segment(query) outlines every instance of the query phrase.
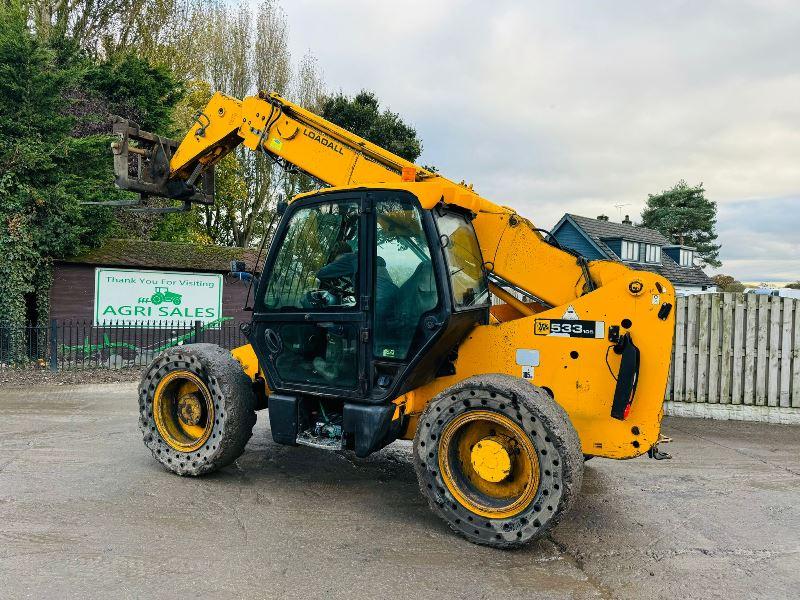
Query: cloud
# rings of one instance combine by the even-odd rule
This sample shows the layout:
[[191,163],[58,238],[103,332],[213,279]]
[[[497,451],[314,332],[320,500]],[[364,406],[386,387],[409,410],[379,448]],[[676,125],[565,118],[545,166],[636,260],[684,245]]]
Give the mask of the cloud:
[[800,13],[792,2],[578,2],[492,2],[489,11],[484,3],[450,0],[394,3],[359,0],[294,0],[283,4],[290,20],[293,51],[299,55],[309,49],[317,55],[329,86],[350,94],[367,87],[417,128],[426,148],[420,162],[437,165],[447,177],[472,182],[480,193],[497,202],[515,207],[543,226],[552,226],[564,212],[619,215],[615,205],[624,204],[623,212],[638,215],[647,196],[684,179],[691,183],[704,182],[709,196],[719,203],[719,228],[724,272],[746,279],[800,279],[797,232],[800,227],[800,57]]
[[800,236],[797,232],[800,228],[800,195],[788,198],[758,199],[728,202],[719,207],[719,239],[726,251],[724,266],[714,272],[735,273],[740,280],[750,282],[773,281],[800,281],[798,274],[800,258]]

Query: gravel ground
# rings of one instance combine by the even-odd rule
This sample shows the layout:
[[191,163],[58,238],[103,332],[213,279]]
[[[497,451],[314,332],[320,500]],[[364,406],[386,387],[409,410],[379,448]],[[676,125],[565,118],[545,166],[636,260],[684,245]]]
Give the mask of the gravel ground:
[[24,369],[0,368],[0,387],[57,386],[96,383],[138,382],[144,372],[142,367],[135,368],[115,369],[93,369],[52,372],[43,368],[28,368]]
[[513,553],[475,546],[454,535],[428,508],[418,491],[408,442],[396,443],[363,461],[347,454],[273,444],[263,411],[244,455],[228,468],[203,478],[177,477],[155,463],[138,432],[135,384],[116,384],[0,388],[0,599],[23,598],[347,598],[579,599],[598,598],[688,599],[797,598],[800,583],[800,427],[673,418],[665,421],[664,432],[676,440],[668,446],[674,460],[589,461],[576,507],[547,538]]

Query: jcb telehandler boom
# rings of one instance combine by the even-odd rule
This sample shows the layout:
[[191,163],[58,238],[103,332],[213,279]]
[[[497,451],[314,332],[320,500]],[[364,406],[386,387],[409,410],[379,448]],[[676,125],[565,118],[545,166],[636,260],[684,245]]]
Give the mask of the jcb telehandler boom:
[[[400,438],[414,440],[413,462],[421,489],[432,507],[453,529],[474,542],[504,547],[520,545],[542,534],[562,516],[579,492],[585,456],[627,459],[652,450],[658,442],[673,332],[674,289],[666,279],[613,262],[591,261],[563,250],[512,209],[496,205],[466,187],[417,166],[271,93],[238,100],[217,92],[180,145],[120,120],[113,126],[120,139],[113,145],[118,186],[145,194],[192,202],[213,203],[213,165],[240,144],[309,174],[332,187],[295,197],[283,212],[256,287],[252,321],[243,327],[250,344],[230,352],[203,343],[170,349],[152,362],[140,385],[140,423],[146,445],[166,468],[183,475],[200,475],[230,463],[244,450],[259,408],[267,408],[275,442],[354,451],[361,458]],[[492,294],[505,302],[492,307]]]

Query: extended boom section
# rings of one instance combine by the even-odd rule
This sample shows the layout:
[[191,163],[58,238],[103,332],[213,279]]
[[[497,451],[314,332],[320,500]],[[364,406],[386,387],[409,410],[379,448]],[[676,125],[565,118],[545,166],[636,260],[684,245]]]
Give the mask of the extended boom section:
[[274,94],[249,97],[241,101],[217,92],[182,142],[170,165],[173,178],[181,179],[189,176],[199,163],[206,167],[214,164],[237,145],[243,144],[252,150],[262,150],[309,174],[328,185],[335,186],[400,182],[405,169],[406,179],[419,180],[433,176],[433,174],[400,157],[393,154]]
[[[476,215],[475,226],[488,270],[506,282],[518,287],[551,305],[560,305],[592,289],[591,277],[604,278],[602,273],[590,274],[577,258],[547,243],[531,223],[511,209],[499,206],[481,197],[471,189],[427,170],[374,144],[275,94],[261,94],[239,100],[217,91],[179,144],[141,131],[134,124],[127,130],[122,126],[114,126],[120,140],[114,144],[117,186],[146,194],[190,202],[208,203],[213,192],[213,167],[227,154],[240,145],[255,151],[262,151],[332,187],[420,182],[432,184],[438,194],[436,201],[464,206]],[[130,173],[128,153],[147,158],[149,168]],[[147,141],[146,135],[152,143],[147,151],[131,147],[131,140]],[[612,267],[602,267],[607,278],[607,271],[620,272]]]

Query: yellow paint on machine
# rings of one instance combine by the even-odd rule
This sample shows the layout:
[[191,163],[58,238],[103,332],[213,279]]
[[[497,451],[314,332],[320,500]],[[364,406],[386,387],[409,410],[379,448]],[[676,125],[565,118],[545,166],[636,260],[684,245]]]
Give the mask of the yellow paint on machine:
[[[490,325],[477,326],[459,348],[455,375],[439,378],[395,400],[397,419],[402,413],[411,417],[403,437],[413,438],[417,416],[437,393],[461,380],[474,375],[501,373],[522,377],[549,391],[569,416],[580,437],[584,454],[626,459],[647,451],[658,439],[664,393],[667,384],[674,323],[674,310],[663,319],[656,316],[664,303],[675,305],[674,289],[666,279],[655,274],[630,269],[620,263],[605,261],[587,262],[546,242],[533,223],[507,208],[483,198],[472,189],[431,172],[373,144],[276,95],[262,94],[238,100],[217,92],[204,111],[209,123],[192,127],[171,159],[171,178],[186,180],[198,165],[213,165],[239,144],[271,153],[330,185],[321,194],[345,190],[388,189],[404,190],[416,196],[424,209],[431,209],[440,203],[470,210],[487,271],[536,297],[538,302],[514,302],[491,309]],[[638,386],[629,416],[624,422],[610,417],[620,357],[611,350],[607,336],[593,338],[535,334],[536,320],[563,319],[570,305],[580,320],[602,322],[606,328],[631,320],[628,330],[641,352]],[[251,379],[260,372],[252,349],[246,346],[233,352]],[[518,349],[537,350],[541,361],[536,367],[518,365],[515,358]]]
[[[657,317],[662,302],[675,303],[674,293],[668,282],[656,274],[625,270],[627,276],[608,283],[603,287],[570,302],[582,320],[602,321],[609,325],[619,325],[622,318],[631,320],[630,332],[641,353],[638,386],[629,416],[624,422],[610,417],[611,408],[620,361],[607,339],[534,335],[535,319],[560,319],[567,307],[561,306],[526,317],[476,327],[459,348],[455,375],[439,378],[396,399],[395,419],[401,417],[400,405],[411,419],[402,438],[413,439],[418,416],[434,396],[463,379],[480,374],[501,373],[521,377],[521,367],[514,360],[518,349],[534,349],[539,351],[539,363],[530,382],[549,391],[567,413],[581,440],[583,453],[617,459],[636,457],[645,452],[658,441],[664,396],[669,369],[669,362],[674,324],[673,311],[665,320]],[[259,373],[258,360],[249,344],[232,352],[250,378]],[[627,288],[632,281],[640,281],[645,292],[634,296]],[[660,295],[660,302],[654,305],[651,300],[653,294]]]
[[[502,373],[520,377],[520,368],[515,359],[518,348],[539,350],[539,363],[530,382],[549,391],[567,413],[581,440],[583,453],[612,458],[632,458],[645,452],[658,441],[663,401],[669,369],[669,362],[674,324],[673,312],[664,320],[656,317],[662,303],[653,305],[650,294],[660,294],[662,302],[676,303],[671,286],[660,276],[649,273],[628,271],[651,292],[634,297],[627,289],[632,277],[624,277],[569,303],[583,319],[619,325],[622,318],[631,320],[630,334],[641,353],[638,386],[628,419],[621,421],[610,417],[620,359],[613,351],[607,339],[534,335],[535,319],[560,319],[567,307],[561,306],[530,316],[499,323],[476,327],[460,347],[455,365],[456,375],[438,378],[405,397],[406,413],[419,415],[430,399],[443,390],[463,379],[479,374]],[[406,438],[413,438],[415,423],[406,430]]]

